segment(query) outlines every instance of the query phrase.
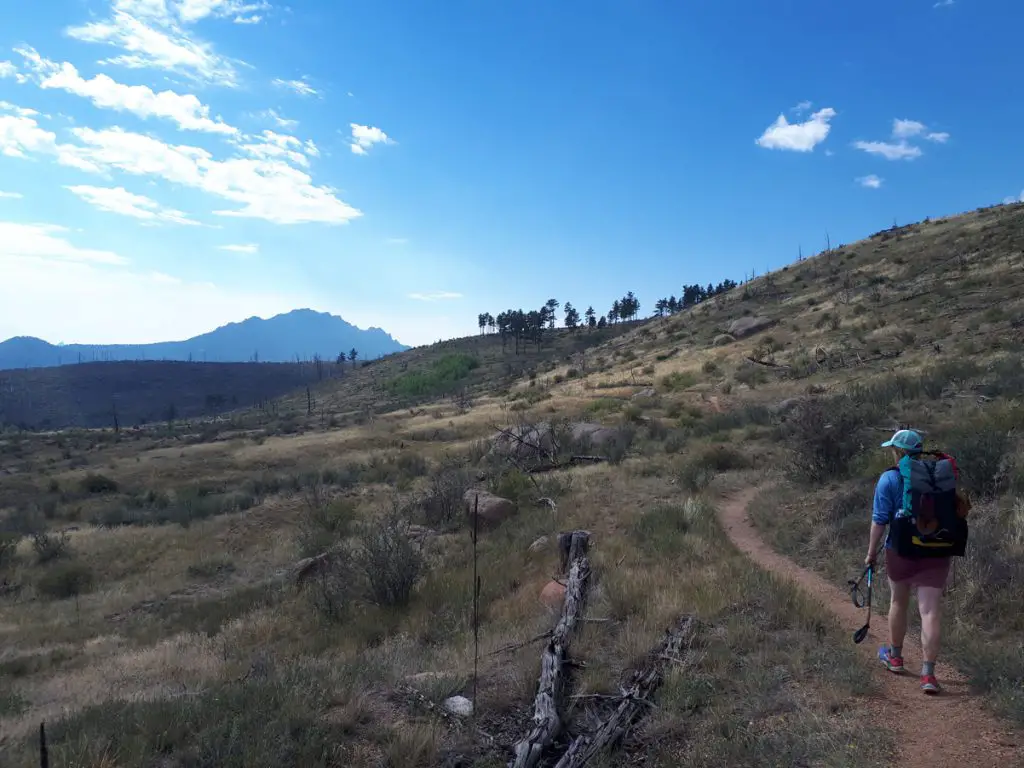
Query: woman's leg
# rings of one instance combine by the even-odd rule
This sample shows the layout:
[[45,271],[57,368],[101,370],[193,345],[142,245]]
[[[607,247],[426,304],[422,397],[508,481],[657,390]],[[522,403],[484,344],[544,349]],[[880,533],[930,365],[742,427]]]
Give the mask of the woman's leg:
[[924,662],[934,664],[937,659],[940,644],[941,626],[942,588],[921,586],[918,590],[918,600],[922,626],[922,656]]
[[895,582],[890,578],[889,582],[891,593],[890,609],[888,615],[891,645],[898,655],[902,656],[901,652],[907,628],[907,617],[911,590],[909,581]]

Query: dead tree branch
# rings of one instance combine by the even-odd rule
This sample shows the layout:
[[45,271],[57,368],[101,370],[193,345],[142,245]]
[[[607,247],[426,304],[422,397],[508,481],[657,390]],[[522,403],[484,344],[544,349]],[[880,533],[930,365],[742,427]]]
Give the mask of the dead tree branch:
[[533,720],[535,725],[529,734],[514,746],[515,757],[510,764],[510,768],[531,768],[538,764],[544,751],[561,731],[562,721],[559,713],[565,680],[563,673],[567,658],[570,635],[583,608],[591,570],[587,552],[589,545],[589,531],[577,531],[559,536],[560,548],[568,541],[569,578],[561,616],[542,654],[542,670],[539,678]]
[[580,768],[602,753],[615,747],[641,715],[656,707],[651,701],[651,696],[663,682],[665,669],[668,663],[681,661],[684,650],[691,644],[696,631],[696,619],[688,616],[682,618],[672,630],[668,631],[662,644],[651,656],[651,663],[647,668],[634,673],[629,686],[623,689],[619,704],[613,712],[592,735],[579,735],[571,744],[554,768]]

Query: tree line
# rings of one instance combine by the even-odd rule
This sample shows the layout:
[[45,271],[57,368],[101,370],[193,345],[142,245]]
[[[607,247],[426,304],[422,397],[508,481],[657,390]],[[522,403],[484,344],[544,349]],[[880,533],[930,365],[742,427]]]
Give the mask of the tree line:
[[[561,305],[557,299],[551,298],[537,310],[509,309],[496,315],[486,312],[478,314],[478,327],[481,334],[492,333],[500,334],[504,349],[510,339],[514,341],[516,355],[523,344],[534,343],[540,348],[545,332],[556,328],[557,320],[556,311]],[[638,317],[641,305],[633,291],[629,291],[626,295],[614,301],[606,314],[599,315],[591,305],[582,314],[569,301],[565,302],[563,309],[563,321],[565,328],[574,331],[582,328],[597,329],[619,322],[633,321]],[[659,299],[655,304],[652,316],[673,315],[734,288],[739,284],[727,278],[716,285],[684,285],[681,297],[674,296]]]

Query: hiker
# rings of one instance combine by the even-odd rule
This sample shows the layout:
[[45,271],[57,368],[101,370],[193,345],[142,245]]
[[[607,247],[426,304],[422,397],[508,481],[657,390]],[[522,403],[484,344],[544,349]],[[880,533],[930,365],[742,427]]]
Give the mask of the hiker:
[[[882,536],[888,526],[885,544],[886,553],[885,564],[891,592],[891,603],[888,617],[890,642],[879,649],[878,657],[890,672],[899,673],[904,671],[902,648],[906,632],[911,589],[916,586],[922,628],[921,635],[923,664],[920,679],[921,690],[930,695],[941,691],[935,675],[935,664],[939,648],[942,598],[950,570],[951,556],[908,557],[900,554],[894,545],[893,523],[904,505],[904,478],[899,464],[906,456],[915,461],[923,453],[923,440],[917,432],[907,429],[898,431],[880,446],[890,450],[896,465],[881,474],[875,488],[868,552],[864,565],[874,565]],[[955,473],[949,482],[955,483]]]

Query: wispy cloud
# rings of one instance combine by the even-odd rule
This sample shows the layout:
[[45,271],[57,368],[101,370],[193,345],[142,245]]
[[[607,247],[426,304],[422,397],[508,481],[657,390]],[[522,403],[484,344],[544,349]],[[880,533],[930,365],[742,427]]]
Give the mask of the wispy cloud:
[[934,3],[933,7],[936,8],[949,7],[955,5],[955,0],[938,0],[938,2]]
[[257,244],[229,244],[227,245],[222,245],[217,247],[221,250],[243,254],[254,254],[258,252],[259,248]]
[[295,80],[288,80],[277,78],[272,81],[272,84],[276,86],[286,88],[301,96],[310,96],[317,95],[320,93],[307,82],[305,76],[301,79]]
[[925,129],[925,125],[918,121],[902,119],[894,119],[892,133],[893,138],[908,138],[916,136],[922,133]]
[[879,155],[889,160],[912,160],[924,154],[920,148],[907,140],[916,138],[942,144],[946,143],[950,139],[950,134],[945,132],[929,132],[927,126],[920,121],[898,118],[893,120],[891,135],[892,141],[854,141],[854,147],[870,154]]
[[5,101],[0,101],[0,111],[10,112],[20,117],[32,117],[40,114],[35,110],[18,106]]
[[235,208],[212,211],[217,216],[256,218],[279,224],[318,222],[340,224],[361,216],[362,212],[339,199],[333,188],[315,185],[307,172],[294,161],[298,153],[286,148],[299,141],[293,137],[263,138],[262,148],[256,156],[216,159],[209,150],[193,146],[168,144],[153,137],[115,127],[104,129],[76,128],[71,131],[78,144],[58,144],[55,134],[41,128],[33,118],[0,115],[0,154],[23,158],[35,155],[54,156],[58,163],[96,174],[106,174],[113,170],[133,175],[160,178],[173,184],[197,189],[236,204]]
[[805,152],[809,152],[826,139],[831,129],[830,121],[837,115],[835,109],[826,107],[812,114],[809,119],[803,122],[790,123],[782,113],[755,142],[760,146],[767,149]]
[[199,81],[230,86],[237,85],[237,72],[233,62],[216,52],[211,44],[195,37],[185,30],[171,14],[164,0],[113,0],[113,11],[109,18],[65,29],[66,35],[83,42],[102,44],[119,49],[125,53],[104,61],[133,69],[150,68],[177,73]]
[[5,78],[11,78],[15,77],[18,71],[16,66],[10,61],[0,61],[0,79]]
[[409,239],[404,237],[390,237],[385,240],[385,243],[389,245],[405,245],[409,243]]
[[75,66],[68,62],[58,63],[40,57],[34,49],[22,48],[17,51],[24,56],[32,69],[40,77],[39,86],[44,89],[59,89],[90,100],[98,108],[131,113],[143,119],[154,117],[170,120],[180,129],[229,135],[238,134],[237,129],[209,115],[209,108],[192,94],[179,94],[170,90],[155,92],[147,86],[121,84],[104,73],[87,80],[81,76]]
[[437,292],[421,293],[417,292],[408,294],[408,298],[420,301],[430,302],[459,299],[463,297],[461,293],[441,291],[435,291]]
[[11,192],[0,190],[0,199],[20,199],[24,196],[20,193],[15,192]]
[[1007,197],[1003,199],[1004,204],[1024,203],[1024,191],[1022,191],[1019,196],[1014,197],[1014,196]]
[[21,257],[55,259],[63,261],[84,262],[108,265],[122,265],[128,263],[124,257],[112,252],[78,247],[59,234],[67,232],[66,228],[57,225],[39,224],[23,224],[0,221],[0,264],[7,257]]
[[912,160],[920,156],[923,152],[917,147],[909,144],[905,141],[894,143],[875,141],[855,141],[854,147],[870,154],[879,155],[889,160]]
[[235,23],[258,23],[262,20],[262,16],[250,14],[269,9],[271,5],[267,2],[248,2],[244,0],[180,0],[177,7],[178,16],[183,22],[188,23],[196,22],[208,16],[219,17],[234,16]]
[[879,189],[883,183],[883,179],[873,174],[857,178],[856,180],[862,187],[873,189]]
[[296,128],[299,124],[299,120],[289,119],[282,116],[272,109],[269,109],[262,113],[264,117],[268,118],[274,122],[279,128],[290,130]]
[[350,146],[353,153],[359,155],[366,155],[371,148],[378,143],[386,145],[396,143],[384,131],[376,127],[352,123],[350,124],[352,140]]
[[198,223],[188,218],[183,212],[165,207],[148,197],[132,193],[121,187],[108,188],[85,185],[77,185],[64,187],[86,202],[100,210],[142,220],[151,223],[163,222],[197,226]]

